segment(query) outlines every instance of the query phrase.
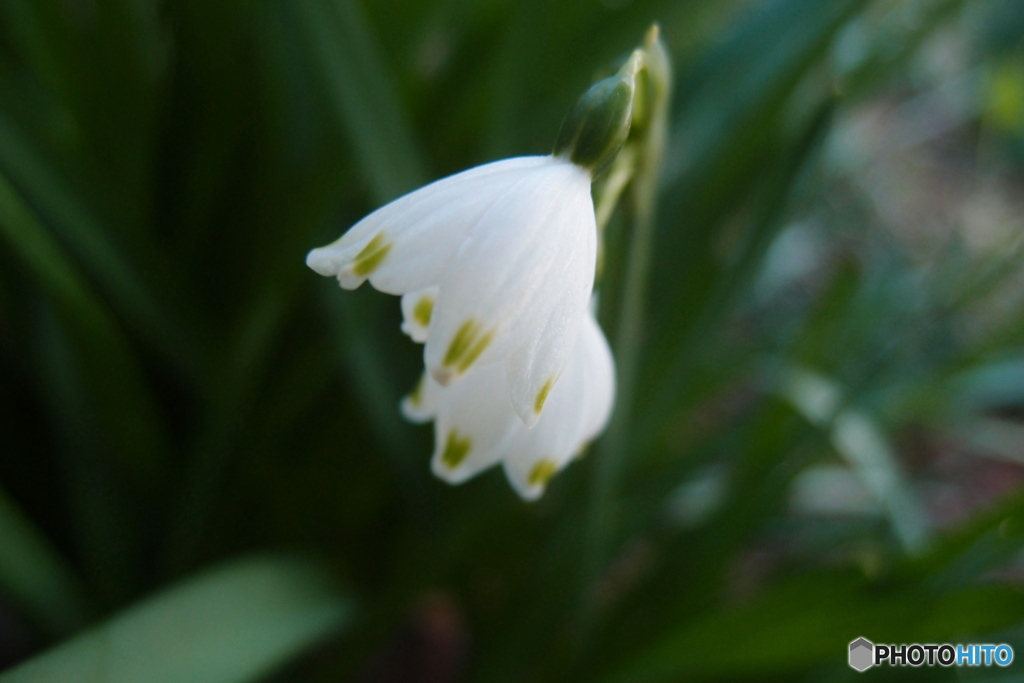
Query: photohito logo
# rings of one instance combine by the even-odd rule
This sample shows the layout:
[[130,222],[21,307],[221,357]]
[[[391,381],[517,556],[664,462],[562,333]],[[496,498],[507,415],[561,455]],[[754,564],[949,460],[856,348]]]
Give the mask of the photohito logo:
[[1006,644],[908,644],[904,645],[876,644],[860,636],[849,644],[848,662],[850,667],[860,672],[877,665],[886,664],[890,666],[973,666],[995,666],[1006,667],[1013,663],[1014,653],[1012,647]]
[[874,644],[862,637],[861,637],[850,643],[849,650],[849,665],[858,671],[862,672],[869,668],[874,664],[873,657]]

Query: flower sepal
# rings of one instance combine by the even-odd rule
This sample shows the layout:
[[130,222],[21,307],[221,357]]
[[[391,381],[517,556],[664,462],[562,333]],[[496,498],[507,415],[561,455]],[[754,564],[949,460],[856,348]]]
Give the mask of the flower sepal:
[[629,135],[636,89],[636,76],[642,57],[640,51],[635,51],[617,74],[593,84],[576,102],[564,119],[557,137],[553,154],[568,159],[578,166],[588,170],[592,178],[600,175],[616,157]]

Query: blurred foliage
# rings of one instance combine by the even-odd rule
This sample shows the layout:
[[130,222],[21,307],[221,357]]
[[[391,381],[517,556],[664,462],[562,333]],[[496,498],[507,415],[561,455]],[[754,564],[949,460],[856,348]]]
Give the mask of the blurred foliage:
[[[849,680],[846,645],[860,635],[879,642],[1008,642],[1024,655],[1024,593],[1020,591],[1024,481],[1024,8],[1013,0],[633,2],[240,0],[0,0],[0,667],[0,681],[87,679],[100,660],[123,681],[251,681],[277,666],[279,681]],[[429,431],[403,423],[396,402],[418,375],[419,351],[398,332],[398,302],[368,289],[344,294],[303,267],[305,251],[333,239],[367,211],[431,179],[500,157],[548,152],[562,115],[596,75],[612,66],[658,21],[677,73],[634,403],[618,405],[625,428],[555,480],[541,503],[520,503],[496,471],[455,489],[431,478]],[[608,227],[601,318],[616,321],[632,232],[628,200]],[[587,515],[595,457],[625,453],[613,484],[614,514]],[[876,679],[960,680],[964,671],[880,669]],[[607,540],[610,557],[591,552],[595,535]],[[245,553],[257,559],[209,569]]]

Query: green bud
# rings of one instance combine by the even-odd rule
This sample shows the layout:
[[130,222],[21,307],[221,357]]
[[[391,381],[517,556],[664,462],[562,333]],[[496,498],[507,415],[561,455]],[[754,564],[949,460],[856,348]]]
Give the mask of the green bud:
[[554,149],[554,154],[568,159],[591,172],[591,177],[596,177],[613,161],[629,135],[636,87],[635,78],[640,65],[641,55],[638,51],[633,53],[617,74],[598,82],[585,92],[568,113],[561,126]]
[[662,118],[666,115],[671,87],[671,66],[669,56],[659,36],[659,26],[655,24],[650,27],[645,36],[642,51],[643,57],[642,66],[637,75],[635,101],[631,127],[631,137],[638,139],[648,137],[651,127],[660,124]]

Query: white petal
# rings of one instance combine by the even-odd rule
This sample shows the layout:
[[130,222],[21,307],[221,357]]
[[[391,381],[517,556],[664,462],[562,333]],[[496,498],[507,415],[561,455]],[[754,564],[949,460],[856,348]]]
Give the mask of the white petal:
[[439,287],[433,286],[404,294],[401,299],[401,307],[403,315],[403,321],[400,329],[409,336],[414,342],[422,343],[426,340],[434,306],[436,301]]
[[592,286],[595,261],[596,233],[588,174],[569,162],[551,157],[546,165],[531,170],[489,207],[465,240],[446,276],[442,279],[425,350],[425,363],[437,380],[449,384],[472,365],[507,355],[531,339],[549,319],[552,311],[568,292],[583,292],[583,302]]
[[425,423],[435,418],[437,414],[440,388],[427,373],[424,373],[412,391],[401,400],[400,407],[401,411],[408,420],[415,423]]
[[508,453],[504,461],[505,473],[514,489],[526,500],[535,500],[541,496],[548,481],[570,461],[606,425],[614,396],[614,364],[606,341],[594,318],[588,314],[579,335],[579,339],[561,380],[551,391],[548,401],[549,405],[534,428],[526,429],[520,426],[505,446]]
[[590,293],[590,286],[583,283],[592,283],[593,271],[575,272],[575,281],[568,284],[567,291],[543,325],[539,327],[527,342],[513,352],[509,359],[508,367],[511,402],[518,415],[527,427],[532,427],[540,416],[550,392],[559,380],[567,359],[576,345],[582,320],[588,316],[586,303]]
[[534,500],[541,495],[548,480],[568,463],[607,423],[614,395],[614,364],[608,345],[592,313],[584,314],[578,338],[560,382],[551,391],[547,408],[534,428],[529,430],[515,414],[506,398],[508,393],[507,376],[499,363],[474,368],[457,384],[444,388],[425,375],[419,394],[418,414],[403,403],[403,409],[411,419],[431,414],[436,416],[434,453],[432,467],[436,475],[454,485],[503,460],[506,474],[513,487],[523,499]]
[[350,289],[357,287],[369,277],[373,285],[382,291],[399,294],[435,284],[452,253],[460,244],[466,233],[498,195],[521,174],[544,164],[549,157],[538,156],[508,159],[484,165],[444,178],[397,199],[363,218],[334,243],[311,251],[307,257],[307,265],[321,275],[336,276],[343,287]]
[[587,315],[583,321],[579,337],[578,352],[582,358],[580,362],[587,368],[586,373],[587,388],[585,392],[587,403],[580,443],[574,451],[578,451],[603,431],[607,425],[614,403],[616,384],[614,359],[607,340],[594,315]]
[[498,462],[504,455],[504,445],[513,427],[521,427],[507,402],[507,389],[504,385],[504,374],[498,365],[478,367],[455,387],[440,387],[435,430],[435,450],[432,460],[432,469],[438,477],[452,484],[460,483]]

